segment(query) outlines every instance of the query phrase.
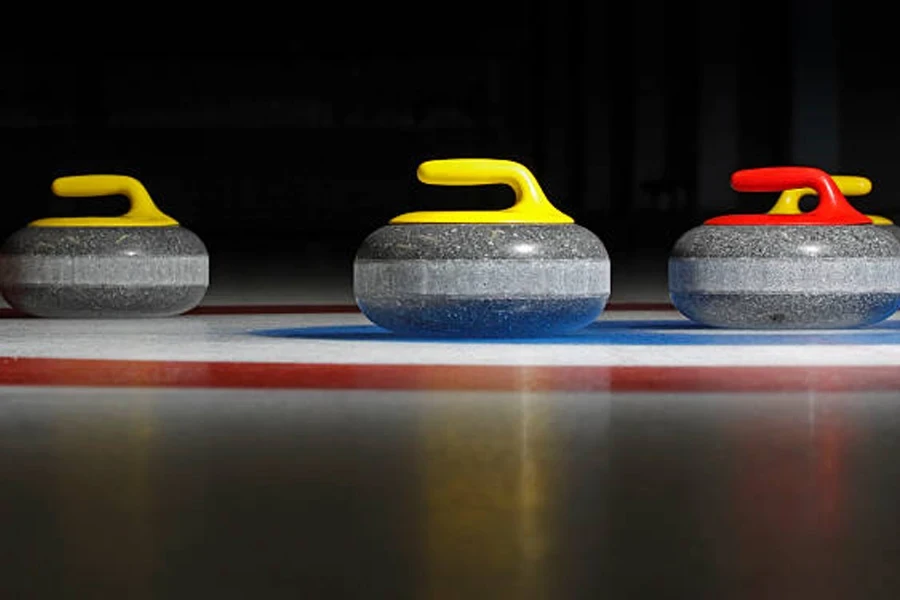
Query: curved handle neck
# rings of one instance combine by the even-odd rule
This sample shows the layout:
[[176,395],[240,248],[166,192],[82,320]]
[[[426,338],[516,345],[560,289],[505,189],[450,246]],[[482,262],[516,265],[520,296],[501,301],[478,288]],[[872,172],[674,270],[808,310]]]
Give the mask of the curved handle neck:
[[[767,214],[780,214],[793,215],[802,214],[800,207],[800,201],[805,197],[817,194],[815,189],[807,187],[789,189],[782,192],[776,203]],[[855,197],[864,196],[870,193],[872,189],[872,183],[868,178],[856,176],[832,175],[831,178],[845,197]]]

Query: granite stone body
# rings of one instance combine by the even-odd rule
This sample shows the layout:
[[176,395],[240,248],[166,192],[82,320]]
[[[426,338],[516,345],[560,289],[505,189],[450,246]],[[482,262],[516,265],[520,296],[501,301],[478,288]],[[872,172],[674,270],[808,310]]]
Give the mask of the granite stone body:
[[359,248],[354,264],[354,293],[360,310],[375,324],[402,335],[461,337],[532,337],[567,333],[587,326],[602,313],[610,293],[610,260],[604,245],[593,233],[577,225],[471,224],[402,224],[386,226],[372,233]]
[[896,238],[900,241],[900,227],[893,225],[882,225],[882,227],[890,232]]
[[716,327],[757,329],[820,329],[864,326],[882,321],[894,313],[900,305],[900,243],[886,226],[850,225],[846,226],[701,226],[688,231],[676,243],[669,259],[669,293],[675,307],[692,321]]
[[32,316],[66,318],[137,318],[174,316],[196,307],[205,295],[209,281],[209,261],[206,247],[193,232],[178,226],[160,227],[26,227],[14,233],[0,249],[0,291],[11,306]]

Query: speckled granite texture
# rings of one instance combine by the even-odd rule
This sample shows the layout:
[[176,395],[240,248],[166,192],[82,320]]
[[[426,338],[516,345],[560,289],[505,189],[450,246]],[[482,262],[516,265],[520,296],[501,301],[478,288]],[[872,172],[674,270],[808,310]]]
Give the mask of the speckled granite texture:
[[801,329],[857,327],[876,323],[892,315],[900,305],[900,243],[887,226],[700,226],[689,231],[678,240],[669,259],[669,289],[672,302],[681,313],[699,323],[717,327],[760,329]]
[[610,263],[605,247],[593,233],[578,225],[548,225],[422,224],[386,226],[376,231],[365,240],[358,251],[354,265],[354,293],[360,309],[373,323],[402,335],[415,336],[480,337],[531,337],[563,334],[587,326],[602,313],[610,293]]
[[892,235],[900,241],[900,228],[896,225],[882,225],[883,228],[886,229],[892,233]]
[[138,318],[174,316],[196,307],[205,295],[209,282],[209,259],[205,246],[195,234],[182,227],[82,227],[74,228],[26,227],[13,234],[0,249],[0,291],[12,307],[34,316],[64,318]]

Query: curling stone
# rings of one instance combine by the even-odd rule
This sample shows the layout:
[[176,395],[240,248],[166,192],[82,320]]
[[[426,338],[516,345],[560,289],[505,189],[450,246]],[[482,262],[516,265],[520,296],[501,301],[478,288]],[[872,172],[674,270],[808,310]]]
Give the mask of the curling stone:
[[812,188],[820,200],[815,209],[806,213],[731,215],[716,217],[686,232],[675,244],[669,262],[669,293],[675,308],[697,323],[718,327],[757,329],[821,329],[857,327],[877,323],[892,315],[900,304],[900,243],[886,228],[874,225],[871,220],[850,205],[831,178],[821,170],[801,167],[779,167],[738,171],[731,176],[731,187],[740,192],[773,192],[796,188]]
[[[784,190],[780,195],[776,203],[768,214],[801,214],[800,203],[801,199],[807,196],[816,194],[812,188]],[[870,180],[864,177],[852,176],[832,175],[831,177],[841,192],[846,197],[854,197],[868,195],[873,188]],[[882,216],[866,214],[872,223],[884,227],[900,241],[900,229],[891,220]]]
[[0,249],[0,292],[11,306],[31,316],[66,318],[128,318],[173,316],[194,308],[202,300],[208,286],[208,252],[200,239],[157,208],[141,183],[131,177],[106,175],[88,175],[58,178],[51,184],[54,194],[65,197],[124,195],[130,200],[130,211],[118,217],[47,218],[35,221],[14,233]]
[[551,205],[533,176],[523,165],[511,161],[481,159],[431,160],[420,165],[416,173],[422,183],[452,186],[505,184],[513,188],[517,196],[513,206],[497,211],[412,212],[398,216],[363,240],[354,261],[354,294],[359,308],[373,323],[401,335],[421,337],[522,338],[564,334],[587,326],[602,313],[610,293],[610,261],[604,244],[593,234]]

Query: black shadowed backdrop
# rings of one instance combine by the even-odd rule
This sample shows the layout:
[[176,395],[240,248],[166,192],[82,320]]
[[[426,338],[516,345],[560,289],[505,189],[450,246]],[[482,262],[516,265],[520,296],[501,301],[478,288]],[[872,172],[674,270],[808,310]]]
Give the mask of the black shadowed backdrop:
[[431,158],[482,157],[517,159],[533,170],[551,200],[605,240],[615,261],[644,254],[663,259],[676,238],[703,218],[733,210],[765,211],[775,196],[739,195],[729,190],[729,173],[740,168],[799,163],[873,178],[875,191],[863,201],[865,210],[895,216],[900,189],[893,148],[900,139],[895,86],[884,67],[893,55],[887,38],[871,34],[872,14],[827,2],[666,3],[646,0],[636,3],[545,2],[476,4],[409,10],[341,23],[341,8],[299,21],[296,29],[270,31],[230,26],[132,31],[42,36],[6,47],[0,96],[5,196],[0,232],[5,236],[36,217],[121,213],[125,200],[56,199],[48,189],[54,176],[84,173],[120,173],[139,177],[161,208],[203,237],[212,255],[213,287],[233,263],[280,262],[299,270],[306,261],[328,261],[345,270],[363,236],[404,210],[505,207],[513,193],[502,187],[451,189],[426,186],[415,180],[416,164]]

